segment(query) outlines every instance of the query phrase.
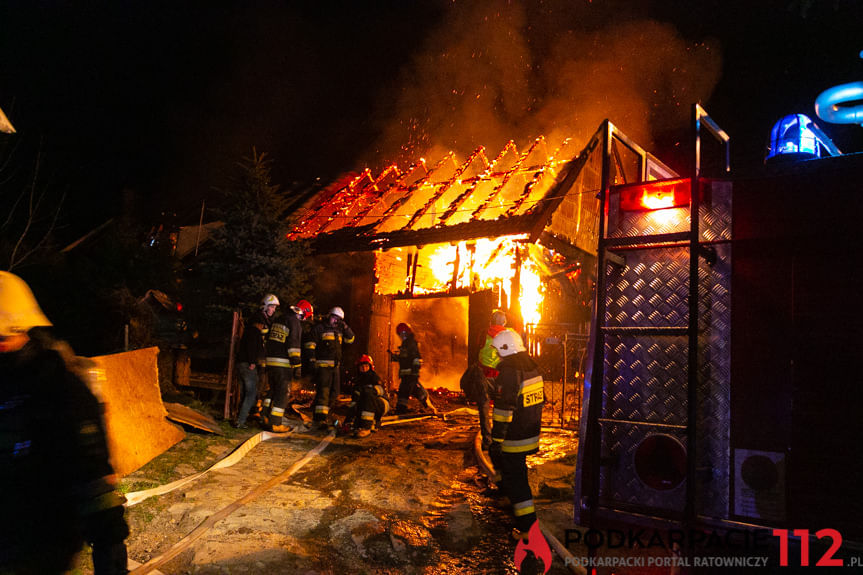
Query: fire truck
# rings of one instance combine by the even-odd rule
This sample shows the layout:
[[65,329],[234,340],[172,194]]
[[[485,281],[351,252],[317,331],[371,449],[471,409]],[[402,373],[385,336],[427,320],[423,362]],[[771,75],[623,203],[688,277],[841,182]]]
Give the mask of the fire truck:
[[640,182],[619,184],[615,180],[616,154],[605,153],[601,179],[596,288],[575,481],[575,523],[590,526],[619,522],[649,526],[687,525],[694,528],[832,529],[857,542],[863,537],[860,446],[863,330],[856,300],[862,294],[860,220],[863,209],[863,154],[841,154],[818,127],[802,115],[784,118],[774,130],[769,157],[762,172],[739,177],[729,171],[729,135],[697,104],[692,113],[693,152],[689,175],[669,174],[652,156],[639,156]]

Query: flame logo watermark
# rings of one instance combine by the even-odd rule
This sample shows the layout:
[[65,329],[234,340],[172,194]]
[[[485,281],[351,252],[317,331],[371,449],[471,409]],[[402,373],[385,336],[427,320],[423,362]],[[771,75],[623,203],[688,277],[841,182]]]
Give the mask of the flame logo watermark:
[[538,520],[533,523],[528,532],[527,542],[523,539],[519,541],[516,547],[514,557],[514,562],[517,569],[521,570],[521,565],[527,554],[528,550],[532,551],[535,556],[543,561],[544,567],[543,574],[547,573],[551,566],[552,560],[552,554],[548,543],[541,531]]

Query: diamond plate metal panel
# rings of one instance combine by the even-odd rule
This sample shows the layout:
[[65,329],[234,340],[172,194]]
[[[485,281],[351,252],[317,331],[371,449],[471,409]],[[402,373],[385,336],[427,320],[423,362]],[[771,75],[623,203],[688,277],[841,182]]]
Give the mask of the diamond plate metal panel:
[[610,463],[601,468],[600,477],[600,503],[606,506],[615,507],[621,504],[654,510],[664,510],[674,512],[682,512],[685,505],[685,481],[673,489],[663,491],[652,489],[642,482],[635,472],[634,455],[641,441],[650,435],[657,433],[668,434],[686,444],[685,434],[672,430],[623,424],[606,423],[602,427],[602,458]]
[[603,389],[603,404],[602,417],[676,425],[686,425],[687,399],[685,391],[687,378],[687,340],[684,336],[656,338],[649,336],[616,336],[606,338],[605,369],[605,385]]
[[[674,436],[686,446],[686,431],[662,425],[687,425],[687,339],[686,335],[628,335],[611,332],[604,336],[604,368],[601,418],[617,420],[601,422],[602,467],[600,473],[600,498],[603,506],[639,507],[648,513],[663,510],[672,513],[681,512],[685,503],[685,483],[670,491],[657,491],[644,484],[635,474],[633,459],[638,444],[650,434],[663,433]],[[731,238],[731,185],[725,182],[711,183],[700,211],[700,234],[707,248],[715,253],[715,262],[710,264],[702,257],[699,263],[698,377],[696,430],[698,514],[726,519],[729,515],[730,427],[730,312],[731,244],[715,243]],[[687,327],[689,247],[663,248],[622,250],[623,265],[610,264],[606,267],[605,324],[609,328]],[[687,231],[689,223],[685,208],[649,213],[611,213],[608,236],[637,236]],[[666,220],[660,221],[654,216],[664,211]]]
[[697,507],[702,515],[724,518],[729,517],[730,489],[730,390],[731,383],[730,316],[731,244],[716,245],[717,261],[711,267],[702,258],[699,270],[699,385],[698,389],[697,453],[698,468],[702,471],[699,484]]
[[714,181],[706,184],[707,190],[705,199],[700,206],[700,214],[699,227],[701,241],[731,240],[732,222],[732,212],[731,208],[732,186],[731,182],[721,181]]
[[686,327],[688,319],[688,269],[689,263],[688,250],[678,248],[621,251],[625,262],[625,266],[608,265],[606,269],[606,310],[605,325],[613,327]]

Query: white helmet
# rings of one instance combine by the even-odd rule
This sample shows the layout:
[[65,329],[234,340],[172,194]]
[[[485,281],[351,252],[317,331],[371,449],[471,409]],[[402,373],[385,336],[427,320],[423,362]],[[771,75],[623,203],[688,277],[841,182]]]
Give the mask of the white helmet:
[[526,351],[521,338],[518,333],[510,329],[506,329],[497,334],[492,341],[492,346],[497,349],[500,357],[506,357],[521,352]]
[[40,308],[31,290],[24,280],[12,273],[0,270],[0,336],[13,336],[25,333],[34,327],[52,325]]
[[345,316],[344,312],[342,308],[338,306],[336,306],[329,311],[329,315],[333,315],[338,317],[343,320]]
[[262,308],[271,305],[275,305],[279,307],[280,303],[276,295],[272,294],[266,294],[262,300],[261,305]]

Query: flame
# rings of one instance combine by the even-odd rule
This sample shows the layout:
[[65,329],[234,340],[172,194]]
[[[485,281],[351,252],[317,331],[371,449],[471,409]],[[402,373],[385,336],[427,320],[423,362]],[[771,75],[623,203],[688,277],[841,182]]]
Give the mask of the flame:
[[527,543],[522,539],[517,544],[514,556],[514,562],[517,570],[520,570],[521,565],[527,554],[528,550],[532,551],[535,556],[543,561],[544,567],[543,573],[547,573],[551,566],[552,562],[552,554],[548,543],[541,531],[538,520],[529,528]]
[[[418,294],[444,292],[452,286],[453,276],[457,276],[455,288],[469,288],[473,291],[497,288],[501,294],[500,305],[508,308],[512,306],[513,280],[516,274],[517,251],[524,236],[516,235],[489,239],[485,238],[469,241],[462,241],[457,244],[443,244],[433,248],[423,263],[427,266],[431,276],[430,280],[416,285],[414,291]],[[541,278],[539,266],[531,259],[528,250],[521,248],[520,254],[522,258],[519,274],[518,302],[525,324],[540,323],[542,304],[545,288]],[[453,269],[458,261],[458,270]]]

